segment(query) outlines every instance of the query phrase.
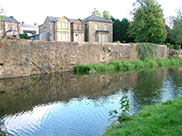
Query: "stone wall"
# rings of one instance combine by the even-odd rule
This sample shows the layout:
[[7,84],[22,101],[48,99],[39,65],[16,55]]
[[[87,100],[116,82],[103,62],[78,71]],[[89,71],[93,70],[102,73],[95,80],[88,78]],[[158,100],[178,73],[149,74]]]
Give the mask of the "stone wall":
[[174,58],[182,58],[182,50],[170,50],[169,53],[170,56]]
[[[73,71],[73,67],[77,65],[84,64],[82,65],[91,64],[102,64],[107,63],[113,61],[131,60],[135,60],[139,59],[137,49],[137,45],[133,44],[126,44],[104,43],[105,44],[97,43],[88,43],[66,42],[43,42],[37,41],[15,40],[7,40],[5,41],[1,41],[0,52],[0,78],[27,76],[35,74],[51,73],[56,72],[60,72]],[[168,58],[168,50],[166,46],[158,46],[156,58]]]

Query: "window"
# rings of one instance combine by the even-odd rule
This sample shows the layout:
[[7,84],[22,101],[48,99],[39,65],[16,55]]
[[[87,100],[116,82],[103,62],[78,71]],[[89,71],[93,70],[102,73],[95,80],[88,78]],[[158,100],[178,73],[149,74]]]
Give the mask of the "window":
[[99,39],[98,42],[102,42],[102,35],[99,35]]
[[64,30],[65,26],[65,23],[62,23],[62,27]]
[[5,29],[8,29],[8,24],[9,23],[5,22]]
[[65,28],[68,29],[68,23],[65,23]]
[[98,24],[95,25],[95,30],[98,30]]
[[105,35],[102,35],[102,42],[105,42]]
[[52,29],[52,23],[48,24],[50,25],[50,29]]
[[79,35],[78,37],[78,41],[80,41],[81,43],[82,39],[82,35]]
[[107,25],[104,25],[104,30],[108,30],[108,29]]
[[79,28],[79,30],[82,30],[82,25],[80,23]]
[[104,42],[108,42],[108,35],[106,35],[106,41]]

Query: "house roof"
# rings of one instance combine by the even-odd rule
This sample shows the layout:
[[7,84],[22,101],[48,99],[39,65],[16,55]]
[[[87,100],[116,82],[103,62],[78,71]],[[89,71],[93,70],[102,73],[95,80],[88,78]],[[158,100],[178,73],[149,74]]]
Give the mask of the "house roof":
[[38,28],[38,26],[26,24],[20,24],[21,28],[22,27],[34,28]]
[[71,24],[72,23],[76,21],[78,19],[70,19]]
[[48,17],[52,22],[56,22],[60,17],[56,17],[48,16]]
[[[48,17],[52,22],[56,22],[60,17],[56,17],[48,16]],[[72,20],[68,18],[64,16],[62,16],[69,20],[71,21]]]
[[2,18],[2,21],[7,22],[15,23],[19,23],[15,18],[11,16],[9,17],[6,16]]
[[85,22],[89,21],[93,21],[104,22],[113,23],[111,22],[113,21],[102,18],[92,15],[84,19]]
[[76,20],[80,20],[82,22],[84,21],[81,19],[70,19],[71,24],[72,23],[76,21]]

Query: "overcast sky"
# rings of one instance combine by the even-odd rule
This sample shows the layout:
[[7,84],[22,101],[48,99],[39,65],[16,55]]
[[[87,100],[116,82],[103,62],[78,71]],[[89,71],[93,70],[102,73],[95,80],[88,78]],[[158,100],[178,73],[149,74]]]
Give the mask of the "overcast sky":
[[[133,7],[132,5],[135,0],[0,0],[0,7],[1,7],[6,11],[6,15],[9,16],[13,16],[20,22],[24,21],[27,24],[31,24],[35,23],[42,24],[47,16],[54,16],[58,17],[65,16],[69,18],[80,18],[82,19],[88,16],[90,16],[94,8],[98,9],[101,13],[105,10],[109,11],[112,16],[116,18],[121,19],[124,17],[131,19],[130,11],[132,11]],[[158,0],[158,3],[161,5],[164,12],[165,17],[172,16],[176,15],[176,10],[182,7],[182,1],[180,0]]]

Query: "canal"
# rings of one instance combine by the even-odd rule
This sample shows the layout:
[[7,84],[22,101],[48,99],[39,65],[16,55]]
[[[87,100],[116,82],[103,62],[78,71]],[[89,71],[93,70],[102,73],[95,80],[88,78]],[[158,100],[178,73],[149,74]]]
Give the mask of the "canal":
[[130,105],[130,114],[136,114],[143,106],[150,105],[174,99],[182,95],[182,69],[178,68],[179,69],[162,69],[151,71],[134,72],[127,74],[119,74],[121,73],[98,75],[87,75],[81,76],[71,73],[57,74],[43,75],[19,78],[5,79],[0,79],[0,134],[4,133],[15,136],[93,136],[102,135],[105,129],[111,124],[110,120],[109,112],[120,108],[120,99],[124,96],[128,96]]

